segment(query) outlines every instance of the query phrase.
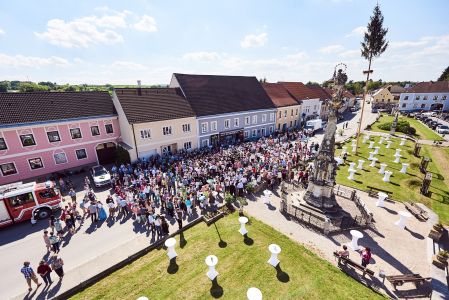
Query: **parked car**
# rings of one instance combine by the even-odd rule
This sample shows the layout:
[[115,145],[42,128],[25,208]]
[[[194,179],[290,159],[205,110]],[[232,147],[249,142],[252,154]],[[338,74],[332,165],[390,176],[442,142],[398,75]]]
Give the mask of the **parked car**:
[[435,129],[439,126],[437,125],[441,125],[441,123],[439,123],[436,121],[435,121],[431,123],[431,126],[432,130],[437,130]]
[[378,111],[378,109],[376,108],[372,108],[371,111],[373,113],[377,113]]
[[437,127],[436,131],[440,134],[449,134],[449,126],[445,125],[441,125]]
[[100,187],[111,183],[111,178],[110,174],[103,166],[99,165],[95,166],[90,169],[90,173],[94,184],[96,187]]

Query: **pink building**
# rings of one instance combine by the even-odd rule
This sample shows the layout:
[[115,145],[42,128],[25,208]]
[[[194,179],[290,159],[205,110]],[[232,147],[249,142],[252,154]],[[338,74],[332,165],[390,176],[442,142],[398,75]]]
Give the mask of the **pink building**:
[[39,93],[0,93],[0,185],[35,177],[45,177],[49,174],[87,165],[113,163],[115,150],[120,131],[117,115],[111,98],[108,92],[41,92]]

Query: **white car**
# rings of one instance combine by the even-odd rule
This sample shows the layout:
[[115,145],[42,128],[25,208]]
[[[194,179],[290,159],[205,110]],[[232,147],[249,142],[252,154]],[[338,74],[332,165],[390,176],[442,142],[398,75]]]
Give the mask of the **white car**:
[[111,183],[111,178],[110,174],[103,166],[99,165],[95,166],[90,169],[90,173],[94,184],[96,187],[100,187]]
[[441,125],[436,128],[438,129],[436,129],[439,134],[448,134],[449,132],[449,126],[443,125]]

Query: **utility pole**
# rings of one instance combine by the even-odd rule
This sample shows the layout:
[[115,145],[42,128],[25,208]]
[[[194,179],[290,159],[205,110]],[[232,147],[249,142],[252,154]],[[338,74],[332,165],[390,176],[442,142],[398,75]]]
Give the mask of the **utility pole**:
[[359,154],[358,153],[359,141],[361,130],[363,118],[365,104],[368,86],[369,78],[370,74],[373,73],[373,70],[371,70],[371,58],[369,61],[369,67],[367,71],[362,71],[364,72],[362,73],[367,75],[365,86],[363,90],[362,105],[360,118],[358,124],[358,129],[356,135],[356,150],[355,155]]

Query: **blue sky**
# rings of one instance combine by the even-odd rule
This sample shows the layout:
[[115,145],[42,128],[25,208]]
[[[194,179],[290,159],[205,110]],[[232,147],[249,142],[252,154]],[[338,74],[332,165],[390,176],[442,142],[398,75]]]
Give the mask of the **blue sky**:
[[[360,41],[376,1],[366,0],[312,0],[296,1],[240,0],[218,1],[197,0],[181,1],[61,1],[51,0],[30,1],[19,0],[3,2],[0,12],[0,80],[13,80],[52,81],[60,83],[133,84],[139,79],[145,84],[168,83],[173,72],[209,74],[252,75],[272,81],[323,81],[329,78],[336,63],[347,63],[349,79],[362,80],[362,70],[368,65],[360,56]],[[449,64],[449,1],[443,0],[420,1],[416,0],[379,1],[385,18],[390,46],[384,54],[373,62],[374,79],[393,80],[435,80]]]

